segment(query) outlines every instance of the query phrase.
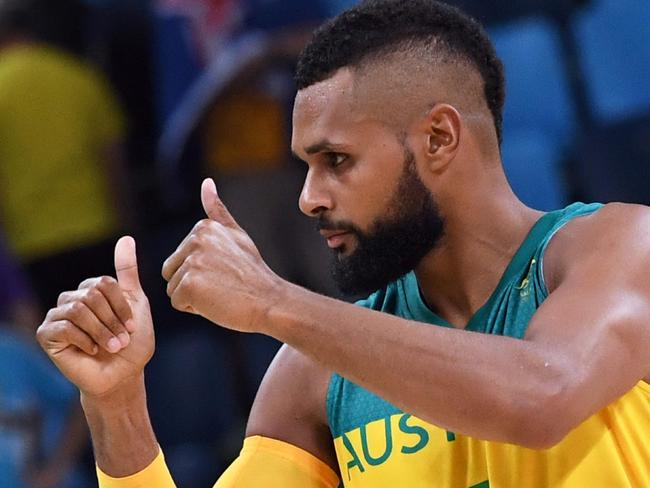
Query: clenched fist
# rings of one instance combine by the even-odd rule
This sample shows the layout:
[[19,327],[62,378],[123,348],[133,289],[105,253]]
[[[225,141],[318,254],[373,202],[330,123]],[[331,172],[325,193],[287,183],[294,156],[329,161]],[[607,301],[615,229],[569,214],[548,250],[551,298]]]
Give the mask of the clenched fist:
[[124,236],[115,246],[115,266],[117,279],[105,276],[84,281],[77,290],[60,294],[57,307],[50,310],[36,334],[41,346],[64,375],[86,395],[100,397],[113,391],[126,381],[141,374],[154,351],[154,334],[149,304],[139,281],[134,239]]
[[215,323],[232,329],[247,332],[264,332],[264,317],[268,310],[281,296],[281,291],[286,282],[277,276],[266,264],[249,236],[239,226],[218,197],[214,180],[208,179],[203,182],[201,193],[202,203],[208,218],[200,221],[163,265],[162,274],[168,283],[167,292],[174,308],[202,316]]

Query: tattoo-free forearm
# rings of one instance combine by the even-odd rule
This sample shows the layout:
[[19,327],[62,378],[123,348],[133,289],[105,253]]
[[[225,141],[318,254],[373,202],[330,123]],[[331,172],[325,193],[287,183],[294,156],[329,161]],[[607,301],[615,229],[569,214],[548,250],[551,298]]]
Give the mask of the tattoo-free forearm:
[[141,376],[108,397],[104,398],[89,398],[82,395],[81,401],[91,433],[95,457],[98,467],[109,476],[117,478],[128,476],[143,470],[155,459],[159,451],[159,447],[150,420],[147,408],[144,378]]
[[547,356],[547,351],[528,341],[426,325],[323,297],[292,285],[286,297],[278,302],[268,313],[266,333],[288,344],[363,387],[379,395],[402,409],[438,426],[480,438],[533,446],[548,443],[544,423],[530,422],[530,418],[544,408],[562,386],[564,367]]

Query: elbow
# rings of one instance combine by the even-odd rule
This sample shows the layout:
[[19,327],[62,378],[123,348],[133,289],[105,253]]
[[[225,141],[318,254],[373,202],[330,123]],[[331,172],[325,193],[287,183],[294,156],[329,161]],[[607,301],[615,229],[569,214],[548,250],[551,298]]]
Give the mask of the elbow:
[[524,448],[535,450],[545,450],[553,448],[563,440],[571,429],[560,428],[551,421],[544,419],[530,419],[529,424],[514,436],[514,443]]
[[553,384],[539,390],[518,405],[519,414],[514,417],[518,420],[511,424],[510,438],[512,443],[534,450],[544,450],[552,448],[561,442],[578,423],[572,407],[575,403],[571,399],[571,389],[566,382],[556,382]]

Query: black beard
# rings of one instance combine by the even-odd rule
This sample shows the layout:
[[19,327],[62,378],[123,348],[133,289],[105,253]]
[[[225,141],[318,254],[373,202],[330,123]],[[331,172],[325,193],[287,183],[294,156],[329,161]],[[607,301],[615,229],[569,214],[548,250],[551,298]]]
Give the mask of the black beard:
[[351,223],[332,223],[322,216],[318,224],[319,229],[343,230],[355,235],[357,240],[357,248],[348,256],[343,256],[342,250],[335,250],[331,268],[333,278],[341,293],[352,296],[366,295],[382,288],[413,270],[423,258],[427,254],[436,246],[444,234],[444,221],[431,194],[417,174],[414,154],[405,146],[404,170],[385,216],[374,221],[367,234]]

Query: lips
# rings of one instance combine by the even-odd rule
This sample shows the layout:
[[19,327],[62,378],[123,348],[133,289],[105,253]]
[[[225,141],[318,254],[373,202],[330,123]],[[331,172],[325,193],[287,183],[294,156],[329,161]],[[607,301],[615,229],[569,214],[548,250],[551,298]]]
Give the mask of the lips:
[[345,237],[350,233],[346,231],[334,230],[321,230],[320,233],[327,241],[328,247],[333,249],[341,246],[344,242]]

